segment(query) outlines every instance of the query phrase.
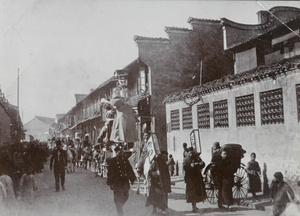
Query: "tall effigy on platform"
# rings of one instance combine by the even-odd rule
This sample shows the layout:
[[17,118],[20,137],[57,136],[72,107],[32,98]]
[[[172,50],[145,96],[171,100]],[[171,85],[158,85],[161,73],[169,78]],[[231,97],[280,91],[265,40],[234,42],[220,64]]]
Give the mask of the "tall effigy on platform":
[[116,117],[113,123],[110,139],[116,143],[122,143],[125,148],[124,144],[125,145],[131,144],[138,141],[138,132],[136,123],[137,123],[136,113],[130,105],[125,102],[128,96],[127,81],[128,72],[120,70],[121,71],[116,71],[118,78],[118,85],[113,90],[112,97],[110,101],[112,106],[116,107]]

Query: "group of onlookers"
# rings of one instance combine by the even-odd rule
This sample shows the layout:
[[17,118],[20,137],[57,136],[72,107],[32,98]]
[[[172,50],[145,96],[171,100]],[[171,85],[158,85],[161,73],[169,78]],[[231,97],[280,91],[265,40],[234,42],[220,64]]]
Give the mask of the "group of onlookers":
[[[234,202],[232,191],[232,187],[234,186],[234,175],[237,170],[237,165],[235,161],[229,158],[229,154],[232,157],[230,150],[233,146],[221,147],[219,142],[214,142],[212,149],[212,159],[213,167],[211,171],[212,172],[213,182],[218,192],[218,207],[230,209]],[[183,160],[184,177],[186,184],[186,200],[188,203],[192,203],[192,208],[193,212],[197,212],[198,208],[196,207],[196,203],[206,200],[205,186],[201,172],[205,165],[205,163],[201,160],[200,155],[194,151],[193,147],[187,148],[187,144],[183,143],[183,152],[184,162]],[[295,200],[295,196],[293,191],[289,185],[283,180],[283,176],[281,172],[276,172],[270,185],[264,185],[267,187],[264,191],[264,196],[269,196],[273,203],[273,216],[279,216],[284,212],[289,202],[294,201],[299,203],[299,200]],[[249,178],[248,192],[252,193],[252,198],[257,198],[257,193],[262,191],[261,185],[261,170],[259,164],[256,160],[256,155],[254,152],[250,154],[251,159],[245,168]],[[240,155],[241,157],[244,152],[242,151]],[[265,178],[266,178],[265,173],[263,173]]]
[[0,205],[2,208],[11,207],[17,200],[21,200],[27,202],[34,202],[34,194],[37,189],[34,180],[34,174],[37,173],[42,172],[45,163],[49,154],[47,143],[42,143],[36,140],[33,141],[18,143],[10,145],[1,146],[0,149]]

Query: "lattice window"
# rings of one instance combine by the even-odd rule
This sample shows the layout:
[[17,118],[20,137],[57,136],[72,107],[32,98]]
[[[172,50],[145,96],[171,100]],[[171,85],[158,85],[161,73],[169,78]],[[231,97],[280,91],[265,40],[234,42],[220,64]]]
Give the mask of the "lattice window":
[[179,130],[180,128],[180,121],[179,110],[172,110],[171,113],[171,130]]
[[254,100],[254,96],[253,94],[245,96],[237,97],[236,98],[236,114],[237,126],[239,127],[250,126],[254,126],[255,124],[255,117]]
[[215,128],[220,128],[229,127],[228,118],[228,104],[227,100],[221,100],[223,101],[218,101],[213,103],[214,125]]
[[209,103],[205,103],[207,104],[202,104],[197,106],[198,123],[198,128],[202,129],[206,129],[210,128],[210,118],[209,107]]
[[261,117],[261,119],[262,125],[275,124],[282,124],[284,123],[284,119],[283,100],[282,89],[276,89],[271,91],[261,92],[260,95]]
[[193,127],[192,111],[192,107],[187,107],[189,108],[183,108],[182,111],[182,117],[183,125],[183,129],[192,129]]
[[298,123],[300,120],[300,84],[297,84],[296,86],[296,90],[297,104],[298,118]]

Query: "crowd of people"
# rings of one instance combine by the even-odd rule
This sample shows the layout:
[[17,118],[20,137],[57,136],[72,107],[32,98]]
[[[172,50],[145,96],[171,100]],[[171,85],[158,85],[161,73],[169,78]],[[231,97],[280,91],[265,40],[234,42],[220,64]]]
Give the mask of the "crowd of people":
[[[146,185],[150,185],[145,206],[152,206],[154,214],[158,209],[165,215],[168,208],[168,195],[171,191],[171,178],[175,173],[175,162],[173,155],[159,149],[153,141],[149,142],[153,135],[145,127],[143,131],[143,138],[140,142],[137,135],[136,124],[137,120],[133,110],[121,97],[122,89],[114,88],[112,100],[102,100],[102,105],[106,110],[106,121],[97,140],[97,144],[92,146],[88,133],[83,139],[77,138],[73,140],[68,136],[64,138],[53,138],[48,144],[35,141],[0,147],[0,204],[8,205],[16,199],[23,199],[33,203],[34,190],[37,190],[34,179],[34,174],[42,171],[45,163],[50,155],[50,170],[54,171],[55,191],[65,190],[65,173],[75,172],[75,167],[82,167],[86,169],[94,169],[97,177],[100,172],[103,177],[107,177],[107,183],[113,192],[114,200],[118,215],[124,215],[123,207],[128,199],[130,186],[143,175]],[[219,142],[215,142],[212,147],[212,156],[211,163],[213,164],[211,172],[214,184],[218,193],[218,207],[230,209],[234,202],[232,191],[234,184],[234,175],[240,166],[240,162],[245,152],[240,145],[228,144],[221,147]],[[199,153],[192,147],[188,147],[187,143],[183,143],[183,173],[186,186],[186,202],[191,204],[193,213],[198,211],[197,203],[205,201],[207,197],[204,179],[201,173],[206,164],[201,158]],[[273,212],[275,216],[280,215],[285,209],[289,200],[295,198],[293,191],[288,184],[284,182],[282,173],[276,172],[270,186],[264,189],[264,195],[270,196],[274,203]],[[249,182],[248,190],[254,198],[262,191],[260,178],[262,173],[255,153],[251,153],[251,160],[247,163],[246,170],[248,174]],[[130,147],[134,147],[132,152],[127,151]],[[133,154],[128,159],[128,152]]]
[[0,146],[0,187],[3,186],[4,190],[1,195],[1,201],[0,205],[8,207],[13,206],[16,200],[22,200],[30,202],[34,202],[34,193],[37,189],[35,184],[33,174],[43,172],[44,164],[47,160],[50,153],[48,148],[47,143],[34,140],[29,142],[17,143],[10,145]]

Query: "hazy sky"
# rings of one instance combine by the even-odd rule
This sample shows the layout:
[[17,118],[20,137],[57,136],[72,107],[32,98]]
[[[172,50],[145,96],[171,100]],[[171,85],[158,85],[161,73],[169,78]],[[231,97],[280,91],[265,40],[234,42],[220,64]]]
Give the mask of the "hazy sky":
[[[54,118],[56,114],[67,113],[75,104],[75,93],[86,94],[112,76],[114,71],[123,68],[138,57],[137,47],[133,39],[135,35],[150,37],[168,37],[163,28],[166,26],[191,28],[187,21],[189,17],[209,19],[218,19],[224,17],[236,22],[248,24],[257,24],[257,12],[265,9],[255,1],[160,1],[149,1],[79,0],[0,0],[0,87],[11,104],[17,105],[17,72],[19,67],[20,80],[20,114],[24,124],[32,119],[37,115]],[[296,1],[260,1],[267,10],[275,6],[289,6],[300,7],[300,3]]]

